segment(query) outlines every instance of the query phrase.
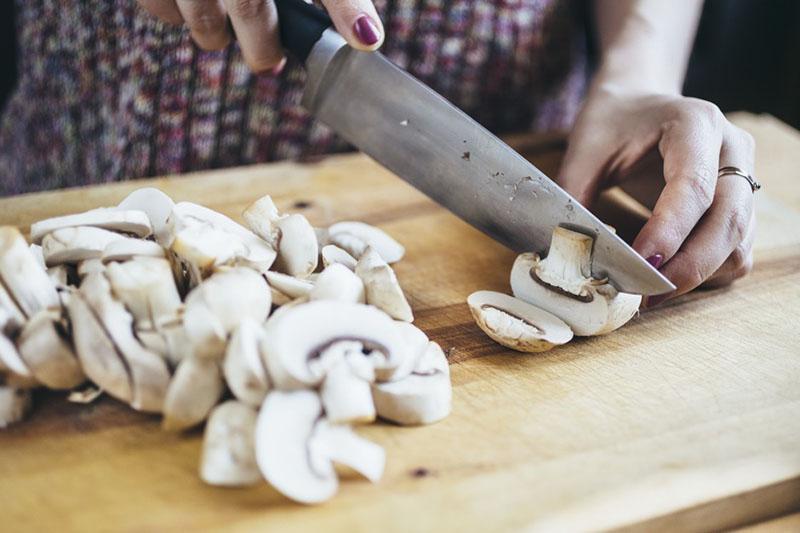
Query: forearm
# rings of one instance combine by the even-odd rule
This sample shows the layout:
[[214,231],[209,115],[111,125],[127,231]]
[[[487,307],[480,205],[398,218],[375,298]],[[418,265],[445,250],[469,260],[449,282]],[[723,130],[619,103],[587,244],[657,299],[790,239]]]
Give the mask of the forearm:
[[595,0],[594,6],[600,49],[600,63],[595,82],[613,91],[643,91],[654,93],[679,94],[683,85],[686,69],[702,6],[702,0]]

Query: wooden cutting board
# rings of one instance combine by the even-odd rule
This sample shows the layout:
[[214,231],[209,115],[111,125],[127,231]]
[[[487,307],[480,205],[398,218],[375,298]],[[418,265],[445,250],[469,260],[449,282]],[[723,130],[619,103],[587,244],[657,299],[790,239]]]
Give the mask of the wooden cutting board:
[[[556,530],[617,527],[694,529],[740,525],[785,512],[800,504],[800,134],[770,118],[737,114],[735,121],[753,133],[759,144],[758,175],[766,186],[758,196],[758,230],[755,272],[729,289],[699,292],[643,314],[619,332],[605,337],[580,340],[539,356],[510,353],[483,336],[471,320],[464,299],[477,289],[507,290],[513,255],[360,155],[335,156],[313,164],[276,164],[0,199],[0,222],[27,228],[32,220],[115,203],[133,188],[153,184],[179,200],[197,201],[237,218],[245,205],[264,194],[272,194],[281,208],[305,213],[318,226],[342,219],[358,219],[381,226],[407,246],[407,256],[396,268],[418,318],[416,323],[447,350],[452,366],[455,410],[446,421],[424,428],[400,428],[381,423],[359,431],[386,448],[388,461],[385,477],[376,487],[356,478],[344,480],[337,498],[313,509],[293,504],[265,484],[251,489],[227,490],[203,486],[197,475],[201,431],[178,436],[160,432],[157,418],[136,413],[107,398],[85,407],[65,402],[63,393],[43,393],[29,421],[0,434],[0,529],[8,531],[88,530],[157,531],[219,530],[442,531]],[[540,143],[521,136],[513,142],[551,174],[558,163],[560,143]]]

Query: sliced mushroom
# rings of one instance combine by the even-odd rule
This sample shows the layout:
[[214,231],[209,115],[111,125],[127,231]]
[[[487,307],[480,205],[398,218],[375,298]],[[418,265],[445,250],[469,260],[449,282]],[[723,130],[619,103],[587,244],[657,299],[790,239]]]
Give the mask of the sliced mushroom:
[[321,401],[314,391],[306,390],[289,391],[274,391],[269,393],[259,413],[256,424],[256,459],[262,474],[272,486],[286,496],[298,502],[307,504],[320,503],[332,497],[338,489],[338,481],[333,462],[345,464],[374,481],[380,478],[385,464],[385,455],[380,447],[355,435],[347,426],[332,426],[321,418],[323,414]]
[[5,226],[0,228],[0,276],[3,285],[16,305],[27,317],[32,317],[38,310],[58,307],[60,303],[56,289],[44,270],[31,251],[25,240],[17,229],[13,227]]
[[365,290],[364,285],[359,277],[346,267],[340,264],[331,264],[320,274],[316,281],[314,286],[308,294],[309,300],[334,300],[357,303],[365,303]]
[[233,333],[228,344],[223,365],[223,373],[227,384],[231,391],[237,399],[251,406],[256,407],[260,406],[270,387],[268,376],[260,351],[265,337],[263,327],[260,323],[246,317],[240,323]]
[[235,401],[227,401],[215,407],[209,416],[204,432],[203,449],[200,467],[200,477],[205,483],[216,486],[235,487],[253,485],[262,479],[256,462],[255,447],[255,429],[257,413],[251,406]]
[[70,389],[81,384],[86,378],[78,360],[59,322],[61,316],[57,313],[49,310],[42,310],[30,319],[23,329],[17,341],[18,350],[21,358],[35,378],[45,386],[52,389]]
[[167,241],[169,237],[167,229],[167,220],[175,205],[171,198],[160,190],[150,187],[135,190],[119,203],[117,207],[124,210],[139,210],[145,212],[148,218],[157,241],[163,245],[167,245]]
[[128,210],[116,208],[98,208],[86,212],[47,219],[32,224],[30,233],[31,239],[34,243],[39,243],[46,235],[65,228],[86,227],[92,227],[132,234],[142,238],[149,236],[152,232],[152,226],[146,213],[140,210]]
[[369,246],[359,259],[355,272],[364,283],[367,303],[378,307],[395,319],[409,322],[413,321],[413,313],[393,270],[374,249]]
[[13,342],[4,335],[0,335],[0,373],[6,373],[5,382],[11,386],[18,388],[35,388],[39,384],[22,358]]
[[2,332],[8,335],[14,335],[22,328],[27,318],[12,297],[0,282],[0,309],[4,313],[2,327]]
[[52,266],[67,263],[79,263],[84,260],[101,258],[104,250],[111,242],[130,238],[118,233],[95,227],[83,226],[81,227],[70,227],[59,229],[45,235],[42,241],[43,254],[47,265]]
[[320,396],[327,419],[332,423],[339,424],[356,424],[372,422],[375,418],[375,409],[372,399],[370,388],[370,382],[374,380],[374,371],[370,380],[364,379],[363,374],[359,375],[359,362],[365,359],[363,352],[364,347],[361,342],[351,341],[340,341],[333,344],[321,355],[321,359],[333,359],[320,388]]
[[345,250],[333,244],[325,245],[321,250],[321,254],[324,267],[328,267],[333,264],[341,264],[349,269],[354,271],[357,264],[357,260]]
[[206,358],[188,357],[180,362],[170,383],[164,404],[162,426],[165,430],[180,431],[195,426],[203,421],[222,396],[224,389],[224,385],[221,371],[217,362]]
[[167,361],[170,367],[176,367],[183,359],[192,355],[193,351],[192,344],[186,333],[181,315],[168,322],[159,323],[157,330],[145,329],[138,329],[136,332],[137,337],[146,348],[158,354]]
[[82,279],[90,274],[97,273],[101,274],[105,272],[106,266],[100,258],[91,258],[93,259],[88,259],[78,262],[77,267],[77,273],[79,278]]
[[16,388],[11,386],[0,384],[0,429],[5,428],[9,425],[22,420],[30,409],[32,404],[30,390]]
[[267,271],[264,275],[271,288],[275,289],[291,299],[299,298],[308,296],[314,285],[313,283],[307,280],[296,278],[286,274],[272,271]]
[[593,242],[592,237],[560,226],[554,230],[547,258],[542,259],[535,253],[520,254],[517,258],[511,271],[511,285],[514,296],[556,315],[569,325],[575,335],[584,336],[605,334],[623,325],[635,315],[641,302],[641,296],[619,292],[605,280],[599,280],[591,278],[591,253]]
[[412,374],[399,381],[372,384],[373,398],[378,415],[382,418],[403,425],[431,424],[448,416],[451,410],[452,398],[452,391],[447,360],[440,346],[434,342],[430,342],[423,356]]
[[47,269],[47,267],[44,258],[43,251],[41,245],[37,244],[30,244],[29,247],[32,255],[33,255],[37,262],[43,269]]
[[187,296],[185,301],[184,324],[188,336],[191,340],[197,356],[206,357],[221,358],[224,353],[227,337],[246,316],[262,324],[266,320],[271,308],[271,294],[263,277],[249,268],[238,267],[215,274],[193,289]]
[[361,342],[368,353],[378,380],[398,379],[402,376],[398,370],[408,355],[408,346],[393,320],[376,308],[367,305],[325,300],[319,300],[289,307],[284,306],[267,321],[265,328],[264,355],[269,376],[275,386],[282,389],[314,387],[321,383],[332,361],[321,356],[327,348],[339,341],[348,340]]
[[278,232],[273,222],[280,217],[280,213],[271,196],[267,195],[260,198],[246,208],[242,215],[248,227],[257,235],[277,248]]
[[116,240],[109,243],[102,252],[101,258],[104,263],[115,261],[127,261],[136,257],[146,257],[163,258],[166,256],[163,248],[157,243],[153,241],[133,238],[124,238],[126,239]]
[[89,274],[81,284],[80,291],[111,340],[129,372],[132,391],[131,405],[134,409],[150,412],[161,412],[170,378],[169,370],[163,359],[143,346],[133,334],[133,316],[125,310],[123,305],[112,297],[110,284],[102,274]]
[[272,300],[272,305],[278,307],[285,305],[293,301],[293,298],[292,298],[278,290],[273,287],[270,287],[271,296]]
[[354,257],[359,259],[368,247],[372,247],[388,264],[399,261],[405,254],[404,247],[381,229],[362,222],[352,221],[342,221],[328,227],[329,241],[344,249]]
[[70,268],[67,264],[62,264],[51,267],[46,270],[48,276],[53,284],[57,288],[69,287],[70,272]]
[[470,295],[467,301],[474,319],[480,328],[493,340],[506,347],[522,352],[540,352],[568,342],[573,338],[573,332],[566,323],[554,315],[517,298],[493,291],[479,291]]
[[138,330],[157,329],[163,323],[174,320],[182,308],[182,303],[174,280],[170,263],[165,259],[150,257],[138,257],[125,263],[112,262],[107,265],[106,273],[114,295],[122,301],[135,318]]

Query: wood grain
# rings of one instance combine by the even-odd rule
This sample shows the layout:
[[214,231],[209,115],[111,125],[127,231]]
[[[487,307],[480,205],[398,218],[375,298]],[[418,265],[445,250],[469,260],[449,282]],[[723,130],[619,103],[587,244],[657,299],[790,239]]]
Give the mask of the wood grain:
[[[417,316],[417,323],[449,352],[454,386],[454,413],[444,422],[425,428],[399,428],[381,423],[359,431],[387,448],[387,474],[377,487],[356,479],[344,481],[337,498],[314,509],[293,504],[265,485],[248,490],[224,490],[204,486],[197,477],[200,431],[179,437],[161,432],[154,417],[134,413],[109,398],[89,406],[69,405],[60,393],[42,393],[30,421],[0,434],[0,529],[11,531],[76,530],[168,531],[183,530],[469,531],[550,530],[617,528],[696,530],[744,525],[800,506],[800,261],[800,135],[770,118],[738,114],[733,120],[754,134],[759,144],[758,177],[766,184],[757,201],[758,230],[755,272],[729,289],[698,292],[643,314],[615,335],[578,341],[542,355],[526,356],[510,353],[484,337],[470,319],[464,300],[472,290],[506,290],[513,254],[454,217],[361,155],[339,156],[309,165],[283,163],[148,181],[177,199],[198,201],[237,218],[247,203],[270,192],[280,207],[305,213],[317,225],[349,218],[378,224],[406,245],[409,254],[396,268]],[[32,220],[114,203],[144,181],[0,199],[0,222],[27,229]],[[561,145],[551,139],[542,144],[522,137],[514,141],[551,174],[559,162]]]

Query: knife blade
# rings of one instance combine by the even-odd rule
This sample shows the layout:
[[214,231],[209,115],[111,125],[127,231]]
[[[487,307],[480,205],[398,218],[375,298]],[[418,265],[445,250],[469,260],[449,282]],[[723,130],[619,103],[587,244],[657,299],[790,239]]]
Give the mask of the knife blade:
[[476,228],[518,252],[546,252],[554,227],[563,225],[594,237],[592,272],[596,278],[607,277],[621,291],[647,295],[659,294],[675,290],[674,285],[592,214],[531,163],[444,98],[377,52],[362,52],[349,47],[343,38],[331,28],[330,21],[322,11],[300,0],[277,0],[283,46],[305,62],[307,77],[302,104],[314,116],[364,153]]

